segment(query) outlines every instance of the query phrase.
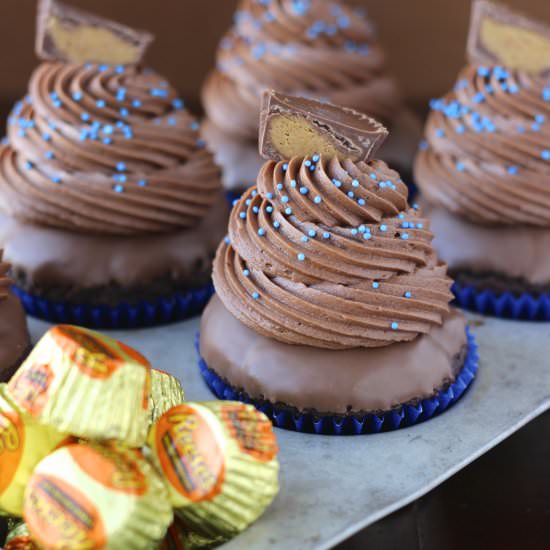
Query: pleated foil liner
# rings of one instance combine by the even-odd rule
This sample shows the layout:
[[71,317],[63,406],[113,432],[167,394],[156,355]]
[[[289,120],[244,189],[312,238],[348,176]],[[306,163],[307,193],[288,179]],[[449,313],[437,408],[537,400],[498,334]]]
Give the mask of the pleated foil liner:
[[210,283],[207,287],[177,293],[173,296],[147,301],[143,300],[134,304],[122,303],[113,307],[104,305],[72,304],[51,301],[28,293],[17,287],[13,287],[13,291],[21,300],[28,315],[56,324],[72,324],[94,329],[124,329],[143,328],[167,324],[188,319],[201,313],[215,291]]

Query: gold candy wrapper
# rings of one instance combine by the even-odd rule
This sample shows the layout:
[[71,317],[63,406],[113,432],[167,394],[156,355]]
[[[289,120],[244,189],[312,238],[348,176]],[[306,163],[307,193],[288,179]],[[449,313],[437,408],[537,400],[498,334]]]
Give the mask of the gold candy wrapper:
[[142,446],[146,439],[149,426],[149,399],[151,378],[149,362],[135,350],[114,339],[83,328],[67,325],[61,325],[50,329],[39,342],[8,384],[9,393],[18,406],[40,422],[54,427],[61,432],[69,433],[86,439],[107,440],[115,439],[134,447]]
[[139,450],[127,448],[117,444],[75,444],[59,449],[40,462],[30,480],[25,494],[24,517],[32,537],[40,547],[55,549],[83,549],[136,550],[157,548],[173,519],[173,512],[169,502],[165,483]]
[[212,539],[219,537],[219,541],[233,537],[257,519],[271,503],[278,491],[278,476],[277,445],[270,420],[252,406],[239,403],[219,402],[187,403],[170,409],[157,421],[150,431],[148,443],[152,451],[152,458],[168,483],[169,496],[178,516],[186,527],[199,535]]
[[210,538],[204,537],[195,532],[191,531],[181,524],[177,517],[169,529],[164,540],[157,550],[207,550],[216,548],[228,539],[221,537]]
[[6,387],[3,383],[0,387],[0,513],[22,516],[23,500],[25,488],[35,466],[47,455],[59,446],[70,442],[71,438],[51,427],[39,424],[37,420],[18,409],[6,393]]
[[180,383],[176,378],[165,372],[155,369],[151,369],[151,391],[149,400],[150,418],[151,425],[168,410],[173,407],[183,403],[184,399],[184,391]]
[[31,537],[27,526],[23,523],[20,523],[8,533],[4,550],[39,550],[39,548]]

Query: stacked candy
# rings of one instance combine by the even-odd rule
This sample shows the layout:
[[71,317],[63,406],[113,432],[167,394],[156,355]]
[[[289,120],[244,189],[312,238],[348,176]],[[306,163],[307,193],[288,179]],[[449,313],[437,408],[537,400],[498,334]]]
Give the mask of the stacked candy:
[[6,548],[94,548],[132,549],[212,546],[233,537],[258,518],[272,501],[278,490],[277,444],[269,420],[251,406],[228,402],[183,403],[183,390],[176,378],[152,368],[142,355],[117,340],[77,327],[65,325],[52,328],[40,341],[9,383],[0,387],[0,514],[24,519],[24,523],[13,524]]

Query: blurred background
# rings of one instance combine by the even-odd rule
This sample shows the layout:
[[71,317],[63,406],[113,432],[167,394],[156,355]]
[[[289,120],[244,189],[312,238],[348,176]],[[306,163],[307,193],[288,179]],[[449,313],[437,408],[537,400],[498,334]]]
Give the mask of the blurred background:
[[[399,79],[411,105],[421,109],[429,98],[443,94],[452,84],[465,59],[465,48],[470,6],[470,0],[349,0],[349,4],[365,7],[379,31],[380,39],[388,54],[390,65]],[[214,62],[215,50],[220,37],[230,24],[238,0],[66,0],[72,4],[118,20],[129,25],[150,30],[157,36],[148,58],[149,63],[157,70],[169,77],[191,104],[197,102],[201,84]],[[34,51],[35,0],[3,0],[0,21],[0,83],[0,103],[3,105],[24,94],[29,75],[37,62]],[[507,4],[550,22],[549,0],[506,0]]]

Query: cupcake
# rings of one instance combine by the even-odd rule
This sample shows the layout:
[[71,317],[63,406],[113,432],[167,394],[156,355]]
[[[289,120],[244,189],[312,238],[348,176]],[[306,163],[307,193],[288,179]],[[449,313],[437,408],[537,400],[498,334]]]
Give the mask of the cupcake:
[[[546,259],[546,251],[550,245],[550,90],[547,75],[550,66],[548,56],[538,52],[536,40],[529,39],[529,34],[549,40],[550,29],[503,8],[486,2],[475,2],[469,44],[469,64],[461,71],[453,90],[440,99],[431,102],[431,112],[426,127],[426,136],[416,161],[415,176],[422,193],[425,210],[432,220],[432,228],[436,236],[434,246],[456,280],[455,290],[459,305],[484,313],[523,319],[550,320],[550,263]],[[514,44],[514,50],[506,50],[509,43]]]
[[199,311],[210,295],[210,269],[217,241],[224,235],[227,210],[221,192],[220,172],[201,138],[198,120],[188,112],[177,93],[161,75],[137,65],[120,65],[49,60],[40,64],[30,79],[29,94],[16,105],[8,120],[7,138],[0,149],[0,238],[16,284],[28,313],[53,321],[105,328],[146,325],[176,320]]
[[421,134],[419,123],[404,107],[395,82],[388,74],[384,55],[377,41],[374,29],[361,10],[353,9],[341,1],[319,0],[242,0],[235,14],[233,26],[220,41],[216,67],[210,74],[203,88],[202,96],[207,118],[204,128],[204,136],[224,169],[224,182],[227,188],[243,188],[253,183],[262,163],[257,153],[258,118],[261,92],[267,88],[276,88],[282,91],[330,101],[360,110],[391,125],[392,137],[385,147],[384,156],[410,170],[415,149]]
[[6,382],[11,377],[25,357],[30,349],[30,342],[25,313],[19,300],[11,291],[12,282],[8,276],[9,264],[2,261],[2,252],[0,249],[0,382]]
[[[327,434],[356,434],[400,427],[424,420],[441,411],[460,396],[476,372],[475,355],[463,315],[449,307],[451,281],[433,249],[429,222],[415,205],[409,206],[407,185],[384,161],[370,159],[370,152],[354,160],[339,153],[311,155],[266,161],[259,173],[256,186],[248,190],[231,211],[228,239],[221,243],[214,264],[215,295],[202,317],[199,347],[203,376],[219,398],[245,400],[255,404],[281,427]],[[385,130],[366,116],[355,113],[356,123],[349,133],[351,109],[338,116],[338,108],[307,100],[282,97],[286,114],[297,127],[306,123],[321,129],[313,142],[334,145],[336,151],[342,143],[367,143],[369,133],[383,139]],[[262,113],[263,139],[272,141],[261,149],[268,152],[276,149],[279,106],[271,110]]]

